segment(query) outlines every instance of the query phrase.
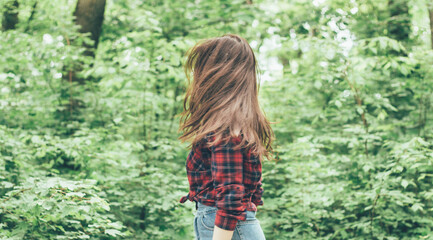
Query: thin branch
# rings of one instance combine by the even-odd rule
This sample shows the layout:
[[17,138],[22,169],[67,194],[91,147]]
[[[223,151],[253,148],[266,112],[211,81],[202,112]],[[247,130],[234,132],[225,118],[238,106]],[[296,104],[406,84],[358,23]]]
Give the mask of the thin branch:
[[[354,94],[354,98],[357,105],[361,108],[362,108],[363,103],[361,98],[360,95],[359,91],[356,87],[348,78],[347,72],[349,65],[348,63],[346,66],[346,67],[343,72],[344,78],[348,83],[351,89]],[[361,114],[361,118],[366,134],[370,133],[369,132],[368,127],[368,123],[365,115],[365,111],[363,110]],[[369,157],[368,150],[368,142],[367,137],[364,142],[365,153],[367,157]]]
[[378,198],[379,200],[380,194],[377,194],[374,200],[372,208],[370,212],[370,226],[371,236],[373,240],[373,226],[374,216],[374,212],[377,202]]
[[27,21],[27,25],[24,31],[27,32],[29,31],[30,27],[30,23],[33,19],[36,11],[37,5],[37,3],[39,2],[35,1],[32,7],[32,10],[30,15]]
[[[68,76],[69,90],[69,108],[68,106],[69,114],[70,114],[69,117],[73,116],[72,115],[73,106],[72,93],[73,95],[72,88],[72,70],[71,68],[68,72]],[[65,36],[66,41],[68,46],[72,45],[71,44],[70,40],[69,40],[68,36]]]

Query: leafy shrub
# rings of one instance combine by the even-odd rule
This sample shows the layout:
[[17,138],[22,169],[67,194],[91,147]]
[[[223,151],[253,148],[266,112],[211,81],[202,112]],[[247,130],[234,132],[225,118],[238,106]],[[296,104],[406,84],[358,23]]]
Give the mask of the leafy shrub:
[[58,177],[50,177],[48,178],[27,178],[24,182],[19,185],[15,186],[0,199],[0,208],[1,230],[0,237],[7,239],[54,239],[111,239],[120,236],[125,236],[122,223],[116,221],[111,214],[107,214],[110,210],[109,203],[97,195],[102,193],[95,185],[97,181],[93,180],[72,181]]

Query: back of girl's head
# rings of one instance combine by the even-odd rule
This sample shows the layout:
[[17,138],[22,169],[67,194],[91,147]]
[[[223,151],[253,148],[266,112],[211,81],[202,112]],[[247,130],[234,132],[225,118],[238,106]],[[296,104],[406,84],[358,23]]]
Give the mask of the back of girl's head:
[[227,34],[222,36],[201,41],[187,52],[187,60],[185,66],[185,72],[190,84],[186,93],[180,128],[183,132],[181,140],[190,140],[193,146],[209,134],[214,136],[209,144],[210,145],[220,141],[226,141],[231,137],[243,136],[240,146],[251,148],[254,154],[269,156],[271,150],[272,130],[268,121],[261,110],[258,101],[257,64],[253,51],[246,40],[239,36],[232,34]]

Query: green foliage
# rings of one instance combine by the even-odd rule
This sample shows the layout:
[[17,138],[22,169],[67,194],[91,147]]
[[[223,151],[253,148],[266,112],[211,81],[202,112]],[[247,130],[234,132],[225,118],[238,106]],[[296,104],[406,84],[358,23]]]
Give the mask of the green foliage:
[[[264,206],[259,208],[258,216],[268,239],[432,239],[433,181],[433,129],[432,124],[433,76],[427,1],[368,0],[282,1],[260,0],[255,1],[129,0],[107,1],[102,32],[95,58],[83,56],[82,42],[89,42],[88,34],[80,34],[72,18],[76,1],[45,1],[19,0],[17,29],[0,32],[0,214],[0,239],[193,239],[193,203],[178,204],[179,199],[189,191],[185,172],[186,144],[179,143],[177,129],[186,83],[182,68],[185,52],[199,40],[231,32],[239,34],[249,40],[257,55],[262,75],[260,93],[261,103],[276,132],[276,161],[264,163]],[[72,73],[85,80],[85,85],[71,81]],[[1,14],[12,1],[0,0]],[[71,103],[80,107],[71,110]]]
[[[431,238],[433,226],[428,219],[432,212],[431,188],[432,166],[432,128],[424,124],[429,118],[424,111],[431,111],[432,90],[430,70],[432,51],[416,44],[422,36],[410,36],[404,41],[397,41],[376,25],[388,24],[385,18],[381,23],[370,24],[378,19],[367,18],[362,14],[383,14],[386,10],[386,1],[343,4],[336,1],[324,13],[323,6],[310,6],[321,14],[299,15],[301,26],[290,26],[294,35],[279,38],[283,47],[269,54],[278,57],[284,65],[283,78],[274,80],[264,87],[267,114],[278,123],[273,127],[277,134],[277,162],[265,165],[266,203],[262,212],[268,237],[275,239],[399,239]],[[328,24],[314,29],[318,22]],[[298,19],[291,16],[284,16],[290,19]],[[286,25],[282,24],[280,30],[285,29]],[[351,44],[350,49],[344,44]],[[376,5],[378,9],[370,8]]]
[[[1,200],[2,215],[2,229],[0,237],[8,239],[46,239],[56,236],[56,239],[88,239],[91,235],[93,238],[106,239],[124,235],[121,231],[123,227],[121,223],[116,221],[106,213],[110,210],[109,204],[103,199],[96,194],[101,191],[95,187],[96,180],[74,181],[68,180],[57,177],[42,178],[44,179],[30,177],[18,186],[14,186],[12,190],[6,193]],[[3,182],[3,186],[11,187],[10,182]]]

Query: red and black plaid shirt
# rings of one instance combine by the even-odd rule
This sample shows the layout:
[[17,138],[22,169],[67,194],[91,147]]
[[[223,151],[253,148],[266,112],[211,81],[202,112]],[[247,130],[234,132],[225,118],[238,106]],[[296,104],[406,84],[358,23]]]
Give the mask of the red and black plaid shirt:
[[246,211],[257,211],[256,206],[263,205],[261,198],[263,192],[261,178],[262,167],[258,156],[251,154],[251,151],[244,148],[234,151],[234,147],[242,141],[239,137],[232,137],[227,144],[217,144],[211,147],[206,146],[207,140],[206,138],[199,144],[192,149],[188,156],[186,163],[186,167],[190,188],[188,195],[181,198],[179,202],[183,203],[187,200],[199,202],[205,205],[218,207],[215,221],[215,225],[220,228],[227,230],[234,230],[238,220],[246,220]]

